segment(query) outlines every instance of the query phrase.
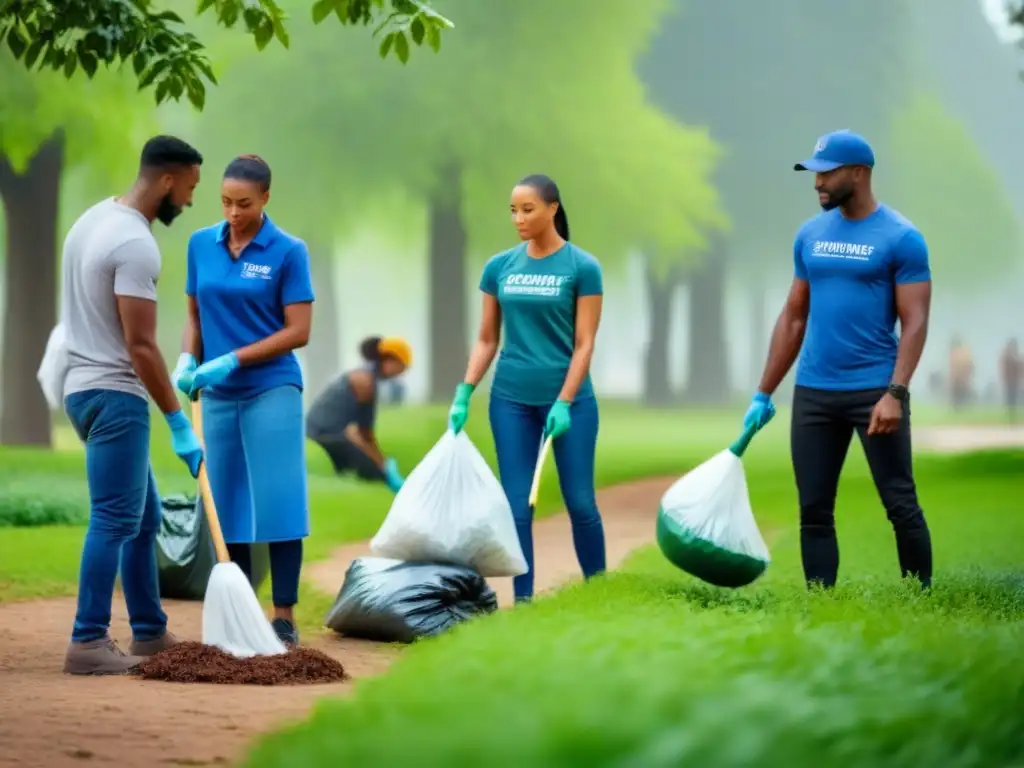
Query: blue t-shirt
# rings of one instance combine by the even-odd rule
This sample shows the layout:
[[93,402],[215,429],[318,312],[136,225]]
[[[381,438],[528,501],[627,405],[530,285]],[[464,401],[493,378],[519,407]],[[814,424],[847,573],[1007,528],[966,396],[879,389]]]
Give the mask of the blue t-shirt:
[[[262,227],[236,260],[228,248],[228,227],[226,221],[197,231],[189,238],[186,293],[197,300],[200,321],[204,360],[208,361],[261,340],[284,328],[284,307],[290,304],[314,301],[308,250],[304,242],[279,228],[266,216]],[[301,370],[295,354],[291,352],[271,360],[237,369],[221,384],[208,390],[210,395],[233,399],[251,397],[273,388],[286,385],[303,386]]]
[[810,313],[796,378],[796,385],[818,389],[848,391],[888,387],[893,373],[897,352],[895,285],[931,280],[927,245],[920,231],[901,214],[886,205],[880,205],[874,213],[861,220],[847,220],[837,208],[820,214],[803,225],[795,238],[793,255],[796,278],[808,280],[810,288]]
[[[524,405],[549,406],[555,402],[563,385],[575,347],[576,307],[578,297],[603,294],[603,279],[600,264],[592,255],[570,243],[544,258],[531,258],[527,253],[527,243],[493,256],[484,267],[480,287],[483,292],[496,296],[501,307],[504,329],[504,342],[498,359],[491,394]],[[577,391],[576,400],[594,396],[589,372]]]

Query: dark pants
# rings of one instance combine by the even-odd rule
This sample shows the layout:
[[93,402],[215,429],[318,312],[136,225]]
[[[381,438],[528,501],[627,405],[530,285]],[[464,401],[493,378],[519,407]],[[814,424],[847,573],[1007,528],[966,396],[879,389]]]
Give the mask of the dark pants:
[[[272,591],[272,600],[275,607],[292,607],[298,603],[298,593],[303,551],[303,539],[272,542],[268,544]],[[250,581],[252,581],[251,544],[226,544],[232,561],[236,563]]]
[[[500,480],[512,510],[520,543],[529,569],[527,573],[513,578],[514,597],[520,601],[531,599],[534,591],[533,510],[529,504],[529,496],[541,444],[544,426],[549,408],[519,404],[491,395],[489,407],[490,422],[495,443]],[[604,572],[607,565],[603,525],[596,502],[595,485],[595,455],[599,421],[598,407],[595,397],[573,402],[571,409],[572,424],[569,431],[554,441],[552,446],[562,494],[569,515],[577,558],[585,579]]]
[[831,588],[836,582],[839,560],[834,514],[839,479],[854,430],[860,439],[877,489],[894,530],[900,567],[904,576],[913,575],[928,587],[932,576],[932,551],[929,530],[918,500],[913,474],[909,399],[903,404],[903,419],[897,431],[891,434],[866,436],[872,410],[884,393],[884,389],[841,392],[818,390],[797,386],[794,392],[791,432],[791,451],[800,504],[801,546],[806,581]]
[[109,628],[115,579],[120,566],[123,590],[133,636],[140,640],[156,639],[166,631],[167,619],[160,602],[155,542],[162,514],[160,499],[149,461],[150,417],[147,401],[136,395],[110,390],[91,390],[69,395],[65,400],[65,410],[74,429],[85,445],[86,473],[90,499],[90,515],[81,559],[77,609],[72,636],[74,642],[85,642],[106,636]]
[[371,457],[362,450],[344,434],[337,435],[309,435],[310,439],[322,447],[328,455],[337,474],[342,474],[349,471],[353,472],[361,479],[371,481],[385,482],[384,474]]

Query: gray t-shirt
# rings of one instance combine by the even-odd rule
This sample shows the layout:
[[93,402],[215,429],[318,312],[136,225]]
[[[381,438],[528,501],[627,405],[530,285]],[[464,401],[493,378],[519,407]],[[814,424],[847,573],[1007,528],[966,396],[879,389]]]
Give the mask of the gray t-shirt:
[[78,219],[67,234],[63,247],[61,319],[65,327],[68,364],[68,370],[64,385],[64,396],[91,389],[118,390],[149,399],[146,390],[134,370],[126,345],[116,301],[117,295],[157,301],[156,285],[161,267],[160,253],[149,222],[139,211],[109,198],[93,206]]
[[367,403],[359,403],[351,386],[348,372],[332,381],[314,401],[306,416],[306,427],[307,437],[314,440],[321,437],[340,436],[351,423],[366,429],[373,429],[375,421],[377,402],[377,385],[374,381],[374,397]]

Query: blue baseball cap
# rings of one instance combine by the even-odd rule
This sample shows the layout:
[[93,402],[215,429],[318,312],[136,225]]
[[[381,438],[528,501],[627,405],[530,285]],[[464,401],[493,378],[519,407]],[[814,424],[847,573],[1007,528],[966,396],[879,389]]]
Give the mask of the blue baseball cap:
[[861,136],[849,130],[839,130],[821,136],[817,141],[812,158],[793,165],[795,171],[827,172],[843,166],[861,166],[874,167],[875,161],[873,150],[867,141]]

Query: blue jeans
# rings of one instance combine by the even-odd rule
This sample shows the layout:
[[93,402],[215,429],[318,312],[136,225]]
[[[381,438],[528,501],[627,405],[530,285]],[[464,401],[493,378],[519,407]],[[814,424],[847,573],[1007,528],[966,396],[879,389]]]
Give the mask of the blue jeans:
[[[606,556],[603,526],[596,502],[595,485],[595,457],[599,418],[596,398],[590,397],[574,402],[571,407],[571,429],[552,443],[562,496],[569,514],[576,553],[584,577],[589,578],[606,570]],[[495,443],[500,480],[512,510],[520,543],[529,568],[527,573],[514,578],[513,586],[516,601],[528,600],[534,593],[534,560],[532,531],[533,511],[529,505],[529,495],[549,407],[523,405],[492,395],[489,406],[490,423]]]
[[96,389],[72,394],[65,399],[65,410],[76,432],[85,444],[86,466],[91,508],[80,568],[77,612],[72,635],[73,642],[84,642],[104,637],[109,629],[115,579],[120,564],[123,589],[133,635],[138,640],[158,639],[166,630],[167,619],[160,602],[155,542],[161,519],[160,499],[149,461],[150,424],[148,402],[138,396],[117,391]]

